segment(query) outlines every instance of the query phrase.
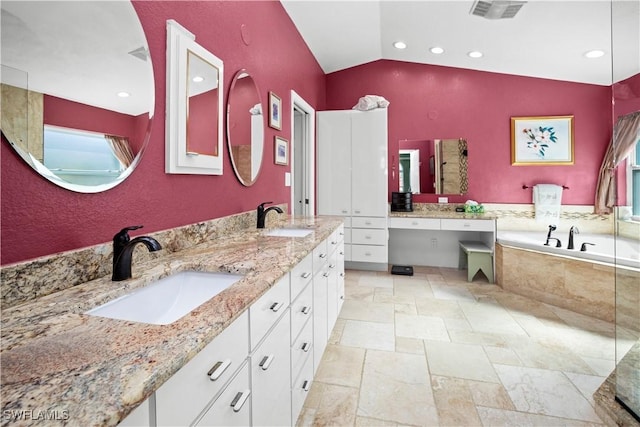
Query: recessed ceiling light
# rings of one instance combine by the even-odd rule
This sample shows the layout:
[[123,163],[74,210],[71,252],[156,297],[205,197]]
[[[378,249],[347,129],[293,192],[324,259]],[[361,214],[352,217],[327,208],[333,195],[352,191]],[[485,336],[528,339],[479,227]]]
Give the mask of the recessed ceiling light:
[[126,98],[130,96],[131,95],[127,92],[121,91],[123,92],[119,92],[118,91],[117,96],[122,98]]
[[481,52],[477,51],[472,51],[468,53],[468,56],[472,58],[479,58],[483,56],[483,54]]
[[193,77],[192,81],[198,83],[204,81],[204,78],[201,76],[196,76],[194,77]]
[[601,50],[592,50],[587,52],[583,55],[587,58],[598,58],[604,56],[605,52]]
[[430,52],[434,54],[440,54],[444,53],[444,49],[440,47],[432,47],[431,49],[430,47]]
[[407,47],[406,43],[405,43],[401,41],[397,41],[393,43],[393,46],[397,49],[405,49]]

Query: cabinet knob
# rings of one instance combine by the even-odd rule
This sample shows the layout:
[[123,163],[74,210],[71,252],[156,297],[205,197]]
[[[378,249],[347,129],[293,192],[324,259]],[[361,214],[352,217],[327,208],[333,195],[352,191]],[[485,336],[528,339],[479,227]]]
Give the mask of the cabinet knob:
[[278,312],[281,307],[283,306],[283,304],[278,302],[274,302],[270,307],[270,310],[274,312]]
[[232,406],[234,412],[238,412],[241,410],[247,399],[250,395],[251,391],[247,389],[241,392],[238,392],[235,397],[232,401],[230,406]]
[[210,378],[212,381],[216,381],[226,370],[231,364],[232,363],[230,359],[227,359],[223,361],[218,361],[207,373],[207,374]]
[[259,368],[260,366],[264,371],[268,370],[274,359],[274,355],[272,354],[264,357],[263,358],[259,364]]

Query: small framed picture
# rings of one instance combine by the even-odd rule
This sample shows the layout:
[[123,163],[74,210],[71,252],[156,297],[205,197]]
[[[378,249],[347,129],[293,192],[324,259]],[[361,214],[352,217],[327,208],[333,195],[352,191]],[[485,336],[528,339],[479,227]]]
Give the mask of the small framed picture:
[[511,164],[516,166],[523,165],[527,166],[536,165],[574,165],[574,151],[573,116],[567,116],[511,117]]
[[275,156],[275,164],[282,165],[288,165],[288,140],[278,136],[275,136],[275,150],[274,148]]
[[281,130],[282,114],[282,103],[281,98],[277,96],[274,92],[269,92],[269,126],[277,130]]

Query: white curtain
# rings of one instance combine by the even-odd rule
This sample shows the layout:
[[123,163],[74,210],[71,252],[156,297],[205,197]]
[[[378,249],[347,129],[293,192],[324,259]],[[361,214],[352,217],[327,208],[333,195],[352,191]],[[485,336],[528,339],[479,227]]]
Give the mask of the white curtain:
[[105,135],[106,140],[109,142],[112,149],[117,159],[121,162],[125,169],[129,167],[132,163],[134,159],[134,155],[132,151],[127,138],[111,135]]

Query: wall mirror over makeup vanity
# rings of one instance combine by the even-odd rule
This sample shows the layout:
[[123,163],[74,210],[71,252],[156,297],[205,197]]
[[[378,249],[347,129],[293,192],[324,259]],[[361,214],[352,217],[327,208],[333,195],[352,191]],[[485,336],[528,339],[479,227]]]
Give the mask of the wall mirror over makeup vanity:
[[263,157],[265,120],[260,93],[254,79],[247,70],[243,69],[237,72],[232,81],[229,91],[227,107],[227,142],[233,168],[238,179],[244,186],[251,186],[256,180],[260,171]]
[[409,140],[399,140],[398,165],[399,192],[410,192],[414,194],[465,194],[468,190],[468,152],[467,141],[462,138],[457,139]]
[[139,162],[148,140],[154,105],[154,76],[145,35],[131,2],[66,2],[62,1],[32,2],[3,0],[1,4],[2,97],[1,126],[3,138],[27,164],[47,180],[69,190],[86,193],[96,193],[112,188],[128,177]]
[[167,103],[165,169],[166,173],[219,175],[223,174],[222,124],[224,71],[222,61],[195,41],[195,35],[173,20],[167,20]]

